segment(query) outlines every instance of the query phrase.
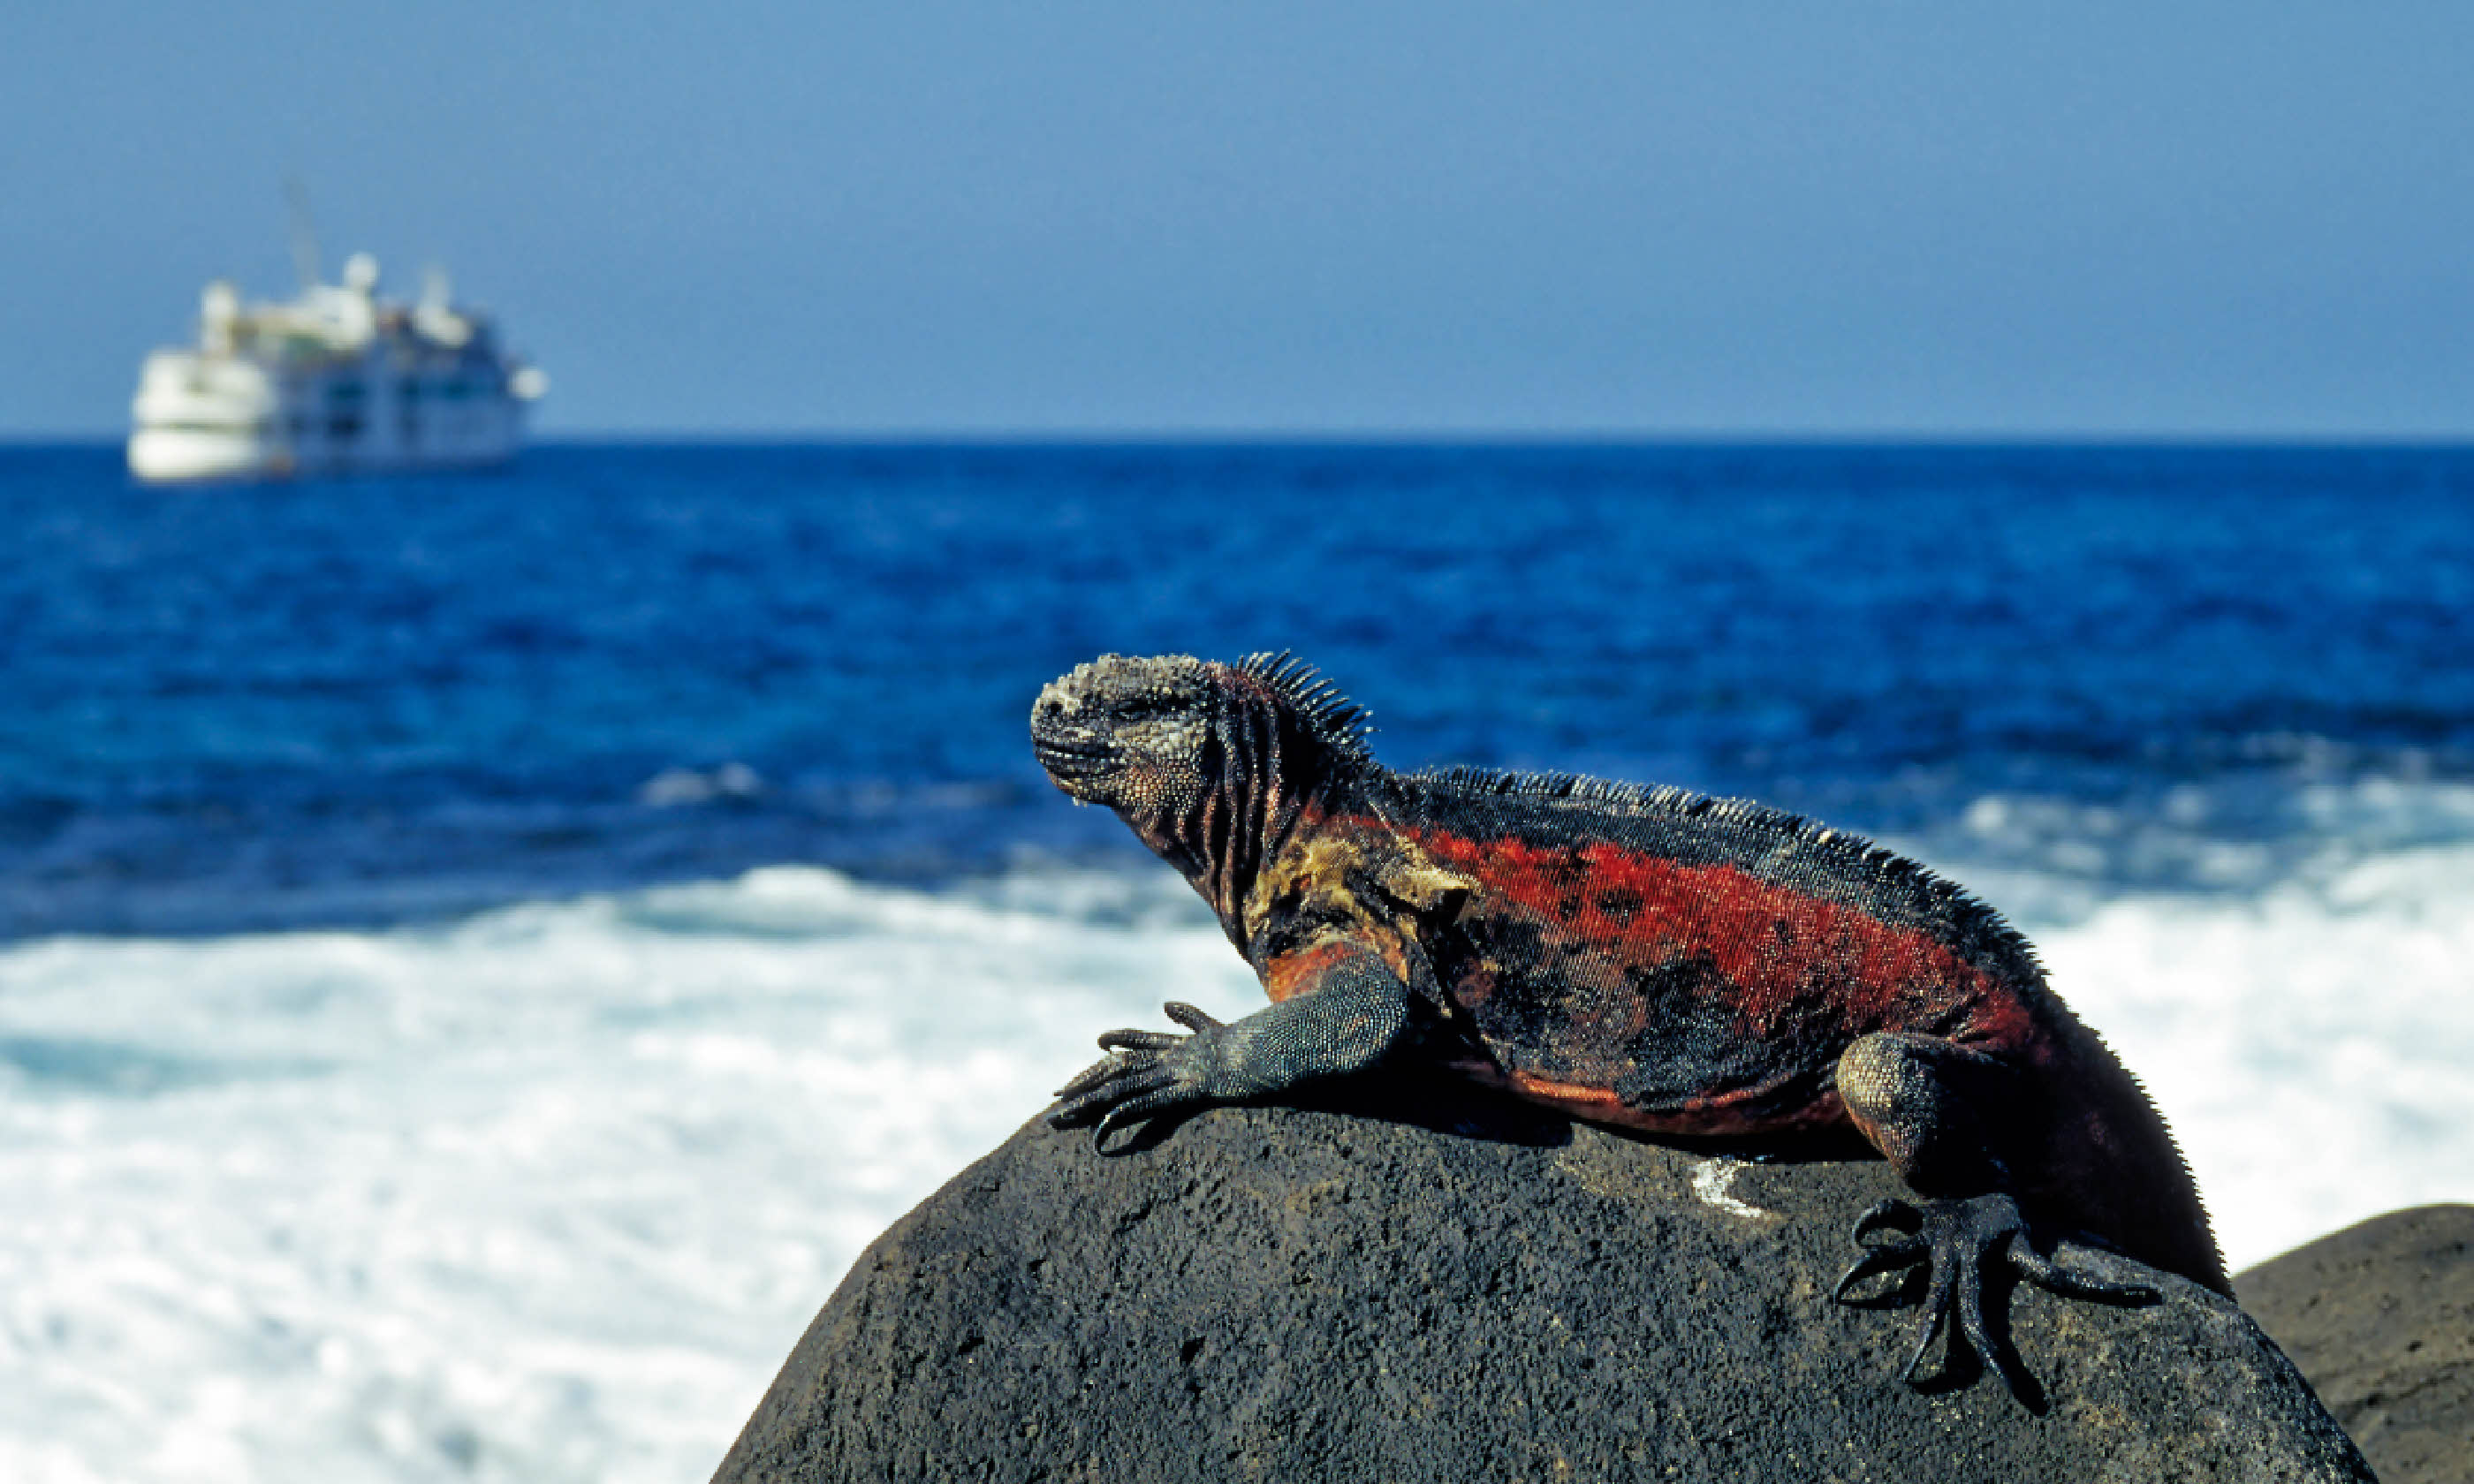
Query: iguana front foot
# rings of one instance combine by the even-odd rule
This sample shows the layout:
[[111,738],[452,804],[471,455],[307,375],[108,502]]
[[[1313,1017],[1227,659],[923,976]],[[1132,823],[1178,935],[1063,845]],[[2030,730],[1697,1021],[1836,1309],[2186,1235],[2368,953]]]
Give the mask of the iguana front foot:
[[1165,1012],[1194,1034],[1184,1036],[1133,1029],[1110,1030],[1098,1042],[1113,1054],[1076,1076],[1057,1094],[1065,1101],[1049,1116],[1053,1127],[1067,1128],[1095,1122],[1094,1143],[1104,1154],[1112,1132],[1156,1115],[1270,1097],[1305,1082],[1355,1073],[1373,1066],[1410,1036],[1410,1002],[1407,988],[1370,953],[1345,945],[1327,952],[1315,976],[1318,988],[1225,1024],[1189,1004],[1170,1003]]
[[[2034,1409],[2042,1394],[2009,1342],[2006,1322],[1998,1330],[1985,1302],[1986,1276],[1999,1265],[2058,1295],[2122,1304],[2150,1304],[2160,1297],[2155,1287],[2117,1275],[2119,1259],[2094,1249],[2057,1244],[2050,1254],[2038,1251],[2013,1197],[1997,1192],[1974,1197],[1927,1201],[1920,1206],[1898,1200],[1881,1201],[1858,1217],[1852,1236],[1866,1252],[1842,1277],[1831,1293],[1834,1301],[1860,1306],[1880,1306],[1895,1301],[1899,1288],[1869,1299],[1850,1299],[1852,1289],[1875,1275],[1925,1266],[1930,1275],[1923,1330],[1901,1376],[1917,1388],[1962,1379],[1954,1374],[1970,1355],[1994,1366],[2012,1394]],[[1941,1369],[1929,1377],[1918,1374],[1935,1340],[1947,1328],[1950,1351]],[[1874,1244],[1866,1238],[1882,1232],[1896,1233],[1890,1241]]]
[[1230,1100],[1226,1072],[1228,1026],[1189,1003],[1172,1002],[1163,1007],[1169,1017],[1194,1033],[1189,1036],[1125,1028],[1104,1033],[1097,1041],[1112,1054],[1076,1075],[1056,1091],[1061,1103],[1049,1116],[1050,1125],[1062,1130],[1092,1123],[1094,1146],[1105,1154],[1110,1134],[1156,1115]]

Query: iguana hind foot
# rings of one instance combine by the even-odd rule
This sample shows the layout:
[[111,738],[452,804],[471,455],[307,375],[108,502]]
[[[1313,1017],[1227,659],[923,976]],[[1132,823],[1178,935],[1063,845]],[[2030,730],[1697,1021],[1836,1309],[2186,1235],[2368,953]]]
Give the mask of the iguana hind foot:
[[[1865,1251],[1832,1288],[1833,1301],[1856,1306],[1884,1306],[1897,1301],[1904,1284],[1869,1298],[1850,1297],[1856,1287],[1875,1276],[1924,1267],[1929,1275],[1922,1330],[1901,1376],[1919,1390],[1960,1381],[1971,1360],[1992,1365],[2013,1396],[2036,1410],[2043,1395],[2011,1344],[1999,1294],[1987,1304],[1987,1280],[2017,1276],[2062,1296],[2130,1304],[2152,1303],[2160,1297],[2157,1288],[2119,1274],[2128,1262],[2094,1249],[2056,1243],[2050,1253],[2039,1252],[2015,1200],[2004,1192],[1914,1203],[1885,1199],[1860,1215],[1851,1235]],[[1937,1339],[1948,1332],[1948,1349],[1942,1365],[1928,1376],[1920,1373]],[[1866,1239],[1886,1232],[1893,1239],[1876,1244]]]

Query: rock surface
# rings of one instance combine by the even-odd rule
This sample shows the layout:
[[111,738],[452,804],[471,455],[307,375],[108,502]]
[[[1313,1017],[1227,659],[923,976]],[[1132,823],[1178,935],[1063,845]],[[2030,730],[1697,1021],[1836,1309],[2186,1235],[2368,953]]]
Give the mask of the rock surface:
[[2298,1366],[2388,1484],[2463,1484],[2474,1479],[2474,1206],[2448,1205],[2396,1211],[2342,1230],[2237,1276],[2236,1285],[2244,1304]]
[[2135,1309],[2064,1301],[2022,1285],[2010,1309],[2016,1344],[2047,1393],[2041,1415],[2020,1405],[1989,1375],[1963,1388],[1920,1395],[1895,1379],[1915,1334],[1916,1309],[1849,1309],[1827,1301],[1858,1211],[1901,1188],[1879,1161],[1747,1164],[1637,1141],[1453,1087],[1393,1082],[1323,1109],[1217,1109],[1120,1159],[1095,1157],[1086,1137],[1030,1125],[891,1228],[862,1256],[798,1345],[716,1474],[717,1480],[2365,1480],[2369,1471],[2291,1366],[2230,1302],[2162,1274],[2163,1303]]

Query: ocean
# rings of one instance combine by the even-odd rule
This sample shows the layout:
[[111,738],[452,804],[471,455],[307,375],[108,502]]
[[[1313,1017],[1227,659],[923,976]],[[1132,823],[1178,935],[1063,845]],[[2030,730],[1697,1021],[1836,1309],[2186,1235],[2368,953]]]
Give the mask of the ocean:
[[1031,762],[1024,724],[1041,683],[1097,653],[1297,651],[1374,712],[1381,758],[1579,771],[1762,798],[1880,838],[1970,885],[2036,941],[2056,987],[2143,1077],[2177,1132],[2237,1268],[2377,1211],[2474,1193],[2474,450],[2389,447],[929,444],[545,445],[496,476],[161,491],[132,485],[113,447],[0,447],[0,1476],[12,1480],[676,1480],[709,1473],[808,1320],[873,1233],[1033,1113],[1106,1026],[1154,1023],[1170,996],[1233,1017],[1261,995],[1197,900],[1103,811],[1069,808]]

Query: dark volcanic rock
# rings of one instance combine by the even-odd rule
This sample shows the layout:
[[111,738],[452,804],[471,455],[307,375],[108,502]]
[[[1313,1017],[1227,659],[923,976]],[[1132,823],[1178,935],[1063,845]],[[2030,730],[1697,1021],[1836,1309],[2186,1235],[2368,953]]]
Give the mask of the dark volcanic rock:
[[1833,1306],[1825,1291],[1855,1253],[1847,1231],[1865,1206],[1903,1191],[1878,1161],[1742,1164],[1629,1139],[1454,1089],[1396,1085],[1358,1094],[1425,1124],[1290,1108],[1214,1110],[1124,1159],[1095,1157],[1086,1136],[1029,1126],[899,1222],[864,1254],[800,1342],[716,1476],[719,1480],[1828,1480],[2368,1479],[2361,1459],[2289,1365],[2231,1303],[2175,1279],[2157,1306],[2123,1308],[2063,1301],[2023,1285],[2012,1306],[2016,1342],[2049,1397],[2041,1416],[2021,1407],[1994,1378],[1927,1396],[1897,1381],[1917,1312]]
[[2463,1484],[2474,1479],[2474,1206],[2449,1205],[2407,1209],[2357,1224],[2239,1275],[2235,1281],[2243,1303],[2292,1358],[2389,1484]]

